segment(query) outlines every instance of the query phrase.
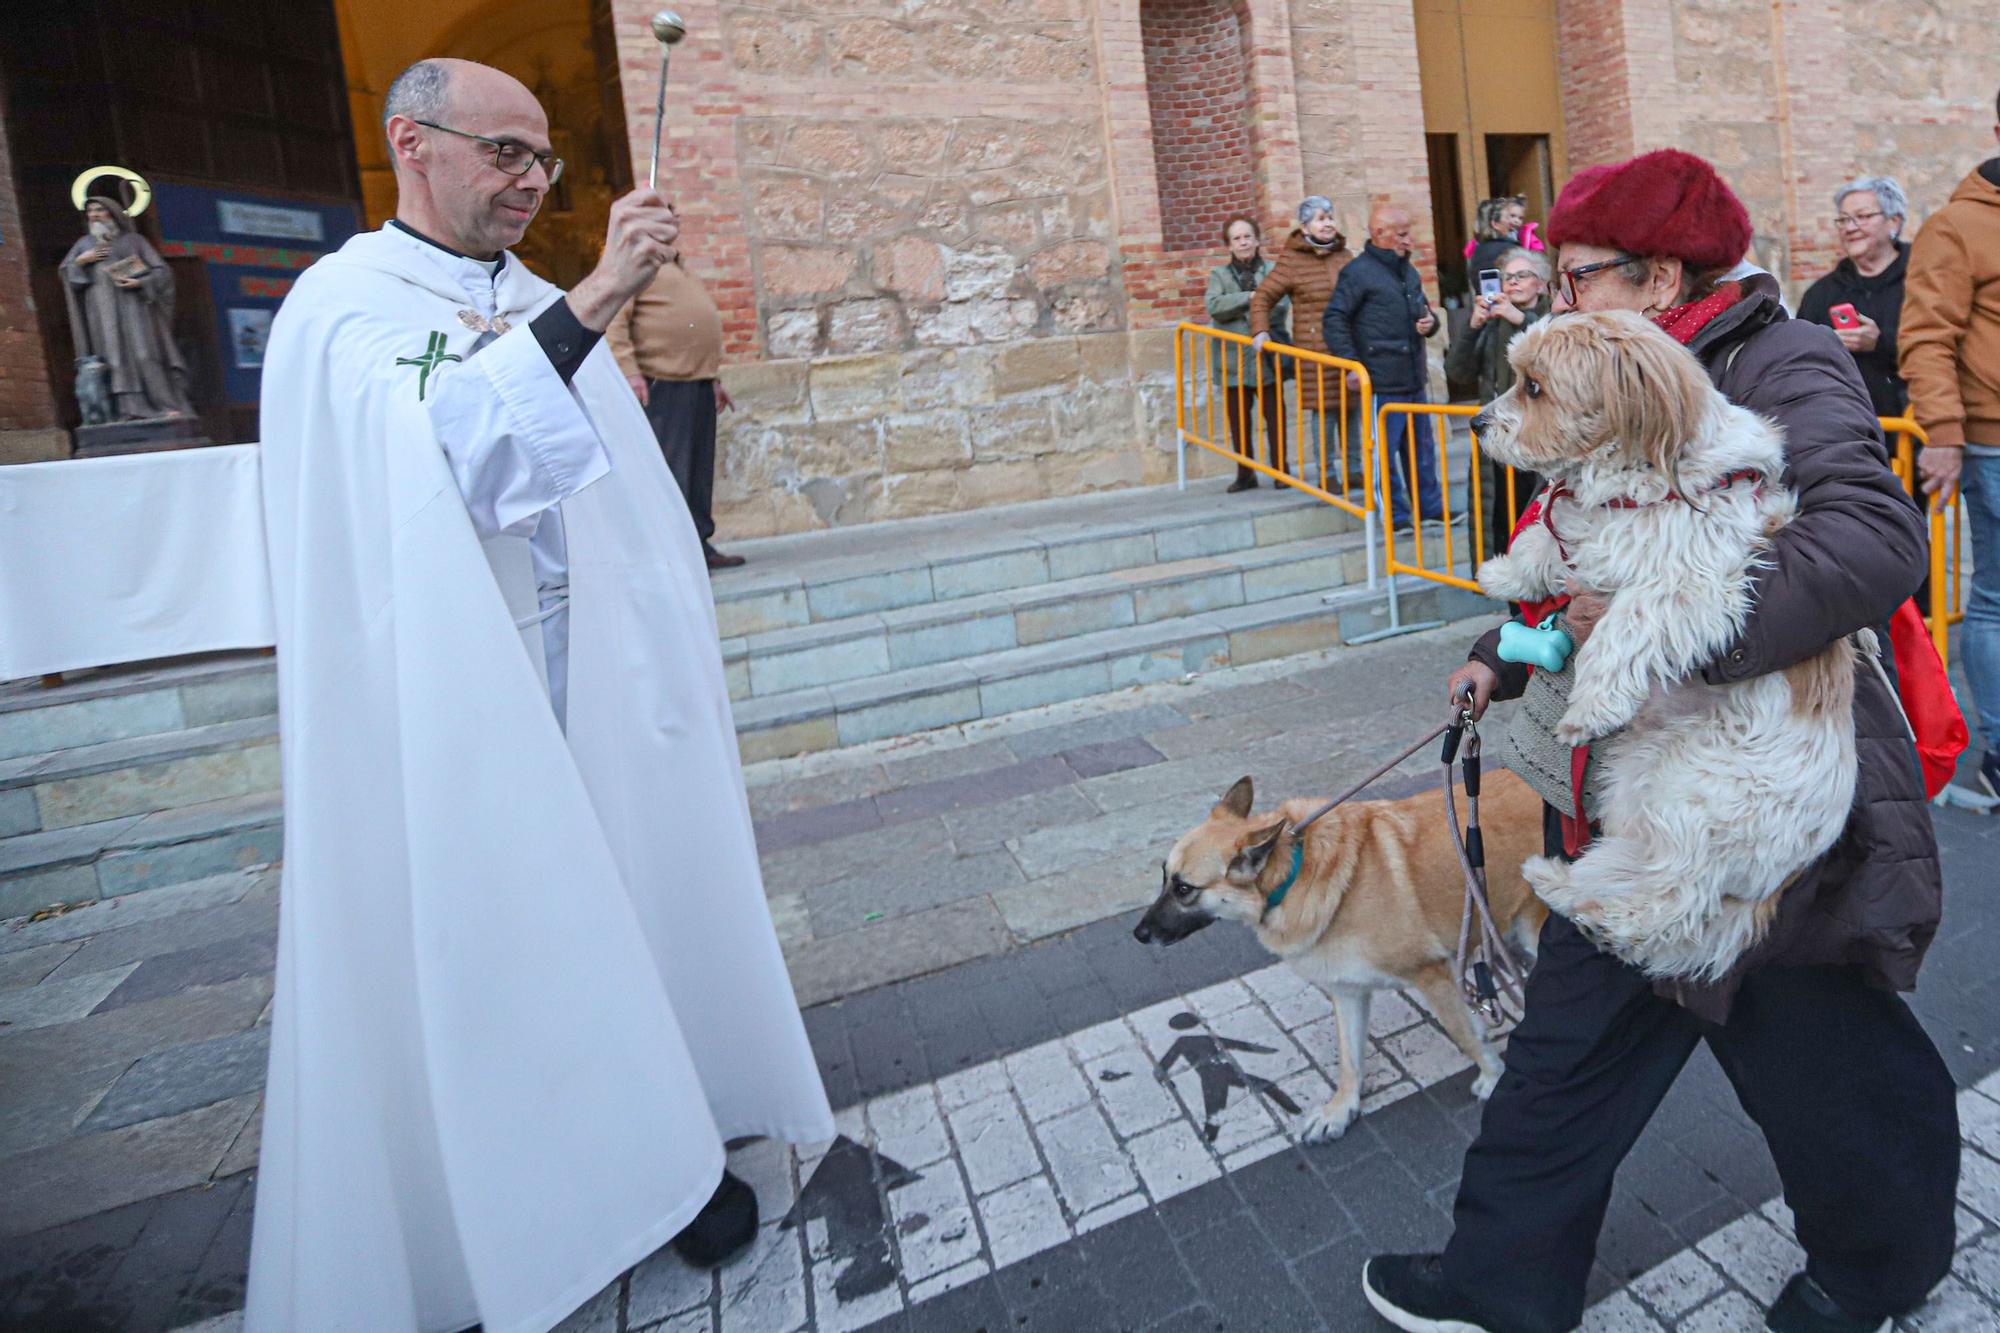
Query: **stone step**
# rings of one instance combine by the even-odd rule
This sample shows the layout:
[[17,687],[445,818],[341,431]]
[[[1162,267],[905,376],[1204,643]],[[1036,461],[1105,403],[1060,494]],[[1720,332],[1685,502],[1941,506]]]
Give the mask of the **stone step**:
[[1343,586],[1366,579],[1367,552],[1360,532],[1281,543],[938,601],[757,634],[724,642],[723,652],[732,699],[760,698],[1023,647],[1100,631],[1136,626]]
[[[1232,665],[1241,665],[1355,640],[1385,628],[1390,621],[1387,581],[1375,591],[1362,586],[1294,595],[1084,634],[742,701],[733,708],[743,757],[753,761],[898,736]],[[1492,614],[1495,606],[1480,595],[1407,577],[1397,582],[1403,624]]]
[[277,717],[271,714],[0,760],[0,837],[57,829],[276,790],[279,784]]
[[0,919],[24,915],[55,905],[75,905],[190,881],[250,866],[277,862],[282,855],[282,807],[277,792],[263,792],[179,808],[0,838]]
[[750,558],[745,568],[718,572],[713,580],[720,631],[725,640],[1087,576],[1356,531],[1361,521],[1308,495],[1265,489],[1229,496],[1216,484],[1182,492],[1170,487],[1141,488],[737,543],[731,549]]
[[0,761],[276,714],[277,696],[273,658],[261,653],[232,653],[136,664],[71,674],[61,685],[47,689],[34,679],[0,683]]

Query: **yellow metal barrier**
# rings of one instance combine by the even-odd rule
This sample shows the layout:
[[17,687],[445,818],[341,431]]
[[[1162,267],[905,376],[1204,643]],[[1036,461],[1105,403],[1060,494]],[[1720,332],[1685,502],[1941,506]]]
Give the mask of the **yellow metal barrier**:
[[[1358,363],[1270,341],[1258,349],[1251,338],[1185,321],[1177,326],[1175,343],[1176,423],[1182,447],[1181,482],[1185,484],[1185,445],[1193,444],[1364,519],[1371,512],[1374,490],[1369,430],[1373,417],[1373,390],[1367,371]],[[1273,417],[1280,423],[1278,449],[1269,456],[1298,460],[1297,475],[1256,459],[1259,435],[1271,446],[1266,422]],[[1305,435],[1308,414],[1316,419],[1307,451],[1295,448]],[[1317,460],[1318,485],[1306,479],[1308,456]],[[1350,439],[1350,420],[1360,423],[1362,439]],[[1230,438],[1232,396],[1236,415],[1234,439]],[[1356,375],[1359,388],[1349,388],[1348,374]],[[1245,442],[1240,452],[1233,439]]]
[[[1398,554],[1398,535],[1392,523],[1384,523],[1384,569],[1390,575],[1406,573],[1451,586],[1476,591],[1475,569],[1485,558],[1485,506],[1477,434],[1469,430],[1471,467],[1467,485],[1469,506],[1463,513],[1455,511],[1448,458],[1449,418],[1473,418],[1481,409],[1476,405],[1413,403],[1385,403],[1379,407],[1374,432],[1378,455],[1374,472],[1379,481],[1378,509],[1386,516],[1394,513],[1391,488],[1396,478],[1388,459],[1389,420],[1393,414],[1404,418],[1401,464],[1414,523],[1409,534],[1409,560]],[[1435,418],[1432,440],[1444,518],[1441,536],[1427,547],[1419,497],[1417,419]],[[1524,498],[1516,495],[1513,469],[1508,468],[1505,477],[1509,519],[1517,517]],[[1460,518],[1467,520],[1463,552],[1453,537]],[[1459,573],[1462,555],[1469,557]],[[1441,561],[1432,561],[1431,554],[1441,555]]]
[[[1950,494],[1931,497],[1925,506],[1930,528],[1928,598],[1925,615],[1937,653],[1947,661],[1947,636],[1950,625],[1962,622],[1963,539],[1963,503],[1955,488]],[[1914,419],[1906,417],[1878,419],[1891,448],[1892,466],[1908,493],[1922,501],[1915,452],[1929,443],[1926,433]]]
[[[1465,511],[1455,512],[1447,446],[1449,418],[1474,418],[1478,405],[1375,402],[1367,369],[1355,362],[1268,341],[1259,349],[1248,337],[1193,323],[1179,324],[1175,344],[1176,418],[1181,448],[1181,483],[1185,485],[1185,446],[1193,444],[1366,520],[1370,585],[1375,577],[1374,528],[1380,518],[1383,561],[1393,602],[1398,573],[1477,592],[1476,569],[1488,556],[1486,481],[1476,432],[1470,431]],[[1948,627],[1963,620],[1963,504],[1955,492],[1929,502],[1930,564],[1925,617],[1940,658],[1946,658]],[[1403,416],[1402,460],[1412,513],[1420,518],[1416,421],[1434,419],[1432,434],[1445,521],[1440,534],[1427,542],[1425,522],[1415,522],[1402,553],[1390,518],[1395,471],[1388,466],[1387,443],[1391,415]],[[1880,419],[1896,474],[1909,494],[1919,495],[1916,451],[1929,442],[1920,425],[1907,417]],[[1254,458],[1260,433],[1271,444],[1266,422],[1278,419],[1283,443],[1270,456],[1297,460],[1298,475]],[[1532,496],[1519,493],[1513,468],[1501,468],[1508,531]],[[1304,437],[1308,412],[1317,418],[1311,452],[1317,459],[1319,485],[1305,479],[1306,456],[1290,445]],[[1234,386],[1235,437],[1226,440]],[[1266,357],[1273,366],[1273,383],[1263,384]],[[1266,395],[1277,395],[1274,411]],[[1350,372],[1359,386],[1349,389]]]

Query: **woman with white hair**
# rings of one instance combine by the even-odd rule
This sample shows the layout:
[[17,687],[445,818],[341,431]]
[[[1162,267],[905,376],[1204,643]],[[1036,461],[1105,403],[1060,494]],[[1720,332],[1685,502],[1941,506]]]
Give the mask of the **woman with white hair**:
[[1836,190],[1834,225],[1846,257],[1829,273],[1810,285],[1800,301],[1799,318],[1833,328],[1856,363],[1878,416],[1901,416],[1908,396],[1897,367],[1897,336],[1910,246],[1900,238],[1907,220],[1907,199],[1900,185],[1891,177],[1870,176],[1857,179]]
[[[1552,304],[1547,288],[1553,271],[1545,254],[1513,246],[1499,255],[1494,263],[1503,278],[1499,296],[1476,296],[1467,330],[1453,342],[1445,358],[1446,373],[1454,380],[1474,382],[1479,402],[1489,403],[1512,388],[1516,375],[1506,353],[1515,336],[1548,314]],[[1518,473],[1511,503],[1505,480],[1506,469],[1482,457],[1482,491],[1488,534],[1481,550],[1483,557],[1507,552],[1516,519],[1540,487],[1541,479],[1531,472]],[[1471,491],[1468,471],[1468,505]]]

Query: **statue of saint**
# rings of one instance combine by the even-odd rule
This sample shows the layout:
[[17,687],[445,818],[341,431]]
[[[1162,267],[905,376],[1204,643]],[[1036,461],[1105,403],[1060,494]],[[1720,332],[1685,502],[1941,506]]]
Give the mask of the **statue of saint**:
[[80,370],[89,356],[99,358],[108,369],[114,419],[127,420],[185,416],[192,413],[186,390],[188,370],[172,338],[174,287],[172,274],[149,242],[138,233],[121,204],[105,196],[91,196],[83,207],[89,232],[72,246],[61,267]]

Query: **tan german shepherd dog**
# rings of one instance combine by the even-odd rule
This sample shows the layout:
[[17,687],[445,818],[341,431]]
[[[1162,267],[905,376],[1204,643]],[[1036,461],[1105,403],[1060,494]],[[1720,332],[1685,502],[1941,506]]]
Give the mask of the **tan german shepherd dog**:
[[[1253,817],[1253,780],[1239,778],[1201,824],[1178,840],[1164,864],[1162,893],[1133,931],[1140,943],[1173,944],[1221,918],[1252,924],[1262,944],[1327,994],[1335,1005],[1339,1044],[1338,1086],[1329,1102],[1309,1112],[1301,1137],[1314,1142],[1341,1136],[1358,1114],[1371,994],[1378,989],[1415,988],[1459,1048],[1480,1069],[1472,1090],[1483,1101],[1497,1083],[1502,1065],[1455,981],[1454,966],[1464,898],[1464,879],[1438,789],[1399,800],[1353,801],[1337,807],[1306,830],[1296,879],[1275,907],[1266,903],[1293,871],[1294,825],[1323,803],[1306,797],[1285,801],[1272,813]],[[1526,964],[1548,910],[1530,894],[1520,872],[1523,860],[1542,851],[1542,802],[1518,775],[1493,767],[1482,784],[1481,817],[1493,918]]]

